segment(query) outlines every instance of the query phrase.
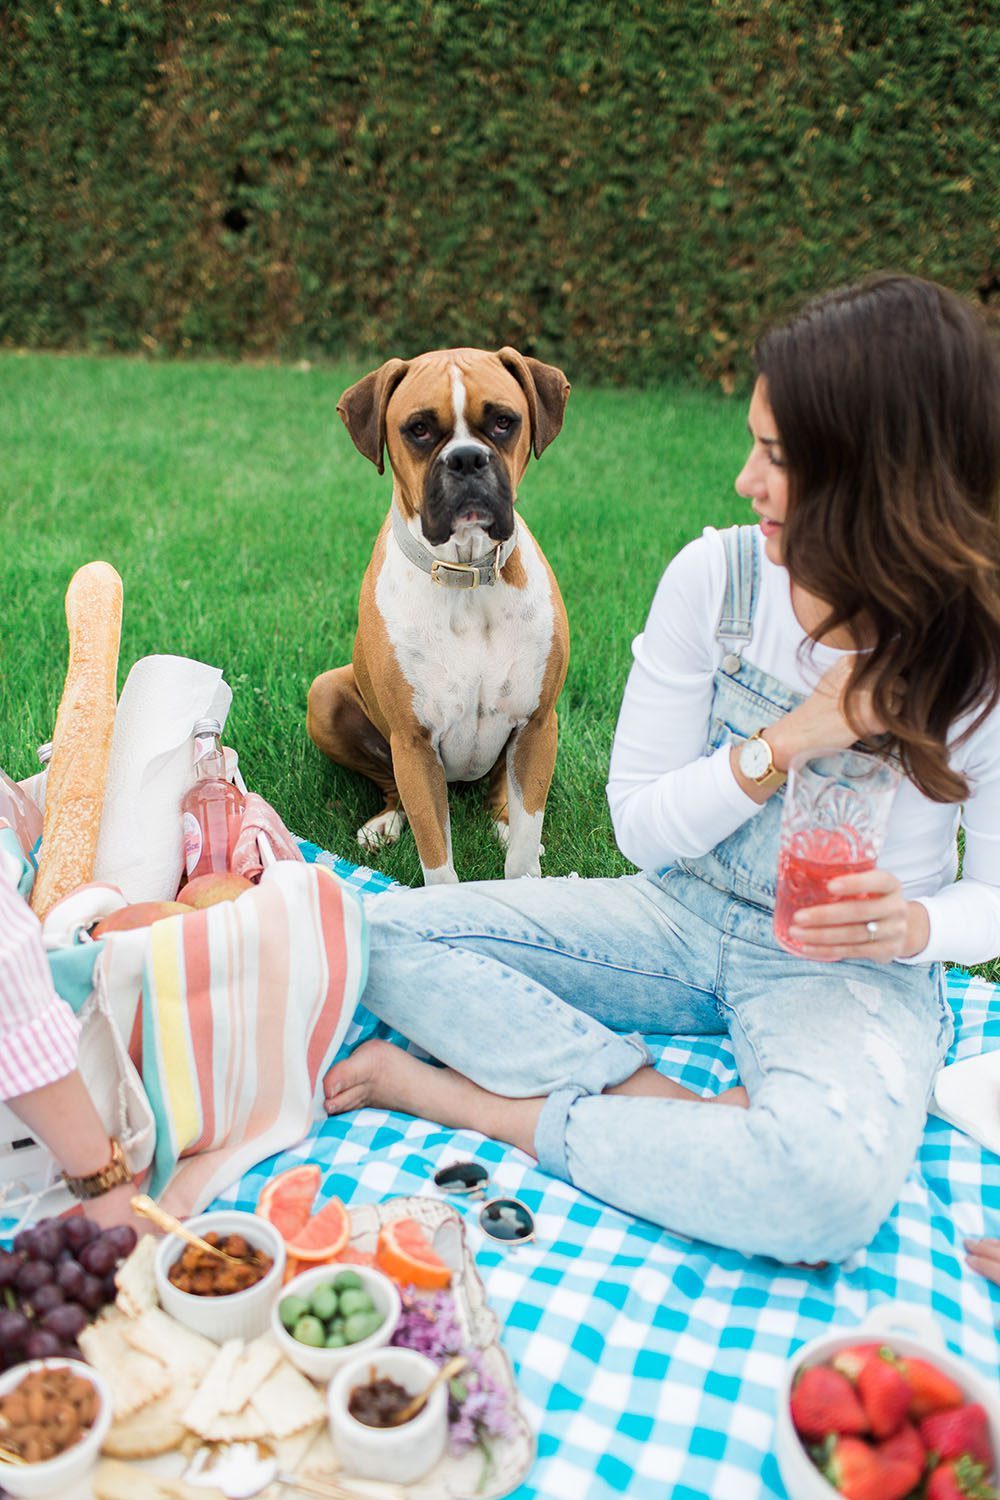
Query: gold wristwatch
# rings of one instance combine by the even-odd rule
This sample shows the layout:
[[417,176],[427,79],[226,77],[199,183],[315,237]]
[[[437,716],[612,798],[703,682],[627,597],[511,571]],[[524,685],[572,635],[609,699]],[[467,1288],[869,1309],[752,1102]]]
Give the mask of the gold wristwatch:
[[747,779],[763,789],[769,791],[784,785],[788,774],[775,766],[772,747],[763,737],[763,729],[757,731],[744,742],[738,751],[738,762],[740,770]]
[[111,1157],[109,1162],[96,1172],[83,1176],[73,1176],[63,1173],[64,1184],[75,1197],[81,1200],[88,1200],[101,1196],[120,1184],[133,1181],[134,1176],[129,1167],[120,1144],[116,1138],[111,1138]]

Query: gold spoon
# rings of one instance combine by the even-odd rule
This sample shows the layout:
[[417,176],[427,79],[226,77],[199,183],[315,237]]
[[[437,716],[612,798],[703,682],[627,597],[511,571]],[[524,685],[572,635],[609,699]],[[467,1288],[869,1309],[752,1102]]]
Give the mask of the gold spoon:
[[0,1444],[0,1460],[9,1464],[22,1466],[27,1464],[28,1460],[21,1455],[10,1449]]
[[228,1263],[242,1266],[244,1262],[218,1247],[214,1246],[191,1231],[177,1219],[161,1208],[147,1195],[141,1194],[133,1197],[130,1202],[131,1211],[148,1219],[166,1232],[172,1233],[189,1244],[203,1251],[216,1256]]
[[438,1385],[452,1378],[467,1366],[468,1360],[464,1355],[456,1355],[438,1370],[426,1387],[395,1413],[388,1425],[400,1425],[412,1419],[425,1405],[431,1394]]

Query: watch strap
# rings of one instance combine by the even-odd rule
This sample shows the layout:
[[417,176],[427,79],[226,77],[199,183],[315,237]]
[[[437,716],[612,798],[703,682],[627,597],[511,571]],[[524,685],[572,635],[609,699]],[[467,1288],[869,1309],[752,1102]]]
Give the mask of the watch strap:
[[75,1197],[84,1201],[101,1196],[120,1184],[133,1181],[134,1175],[129,1167],[119,1141],[115,1138],[111,1138],[111,1156],[109,1162],[97,1171],[84,1176],[73,1176],[63,1173],[64,1184]]

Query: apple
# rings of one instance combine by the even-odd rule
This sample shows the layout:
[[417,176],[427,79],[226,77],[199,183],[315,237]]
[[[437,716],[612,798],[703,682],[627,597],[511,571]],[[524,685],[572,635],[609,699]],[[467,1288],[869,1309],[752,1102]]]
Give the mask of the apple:
[[201,909],[221,902],[234,900],[246,891],[253,888],[251,880],[232,872],[209,872],[190,880],[178,894],[177,900],[189,908]]
[[190,908],[176,901],[148,901],[128,905],[119,909],[101,920],[91,929],[91,937],[97,939],[114,932],[130,930],[148,926],[161,919],[180,914],[187,914]]

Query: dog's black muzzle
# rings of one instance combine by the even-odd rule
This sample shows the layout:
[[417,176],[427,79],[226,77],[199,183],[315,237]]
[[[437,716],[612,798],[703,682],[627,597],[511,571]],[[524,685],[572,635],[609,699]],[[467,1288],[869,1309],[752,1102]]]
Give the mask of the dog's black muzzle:
[[481,445],[469,443],[455,447],[434,462],[428,473],[422,522],[423,533],[429,544],[440,545],[450,540],[457,524],[464,519],[475,519],[495,543],[502,543],[510,537],[514,528],[514,512],[510,483],[505,467],[495,454]]

